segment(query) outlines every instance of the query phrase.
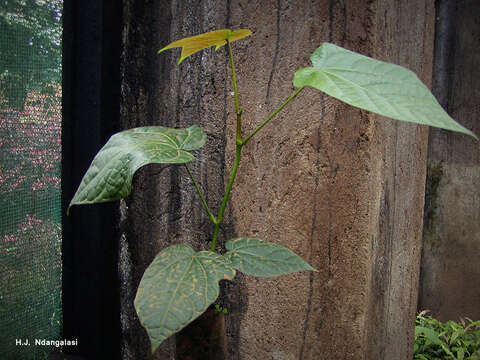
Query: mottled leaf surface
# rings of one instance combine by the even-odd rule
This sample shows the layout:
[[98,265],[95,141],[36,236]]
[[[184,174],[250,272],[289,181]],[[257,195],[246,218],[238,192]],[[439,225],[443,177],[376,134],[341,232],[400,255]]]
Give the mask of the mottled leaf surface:
[[226,245],[227,253],[223,256],[231,261],[233,267],[245,274],[268,278],[306,270],[317,271],[300,257],[290,250],[282,246],[269,242],[257,239],[249,238],[238,238],[227,241]]
[[112,136],[102,149],[98,152],[82,180],[80,185],[71,202],[69,207],[76,204],[84,204],[106,202],[120,199],[129,195],[131,190],[131,182],[134,174],[140,167],[152,163],[170,164],[191,162],[195,157],[188,152],[197,149],[204,145],[207,135],[196,125],[185,129],[175,129],[158,126],[141,127],[123,131]]
[[393,119],[437,127],[464,133],[477,138],[472,132],[456,122],[444,111],[430,91],[418,78],[413,72],[400,66],[376,60],[372,58],[358,54],[329,43],[323,43],[311,56],[312,66],[298,70],[295,74],[293,82],[295,87],[311,86],[349,104]]
[[168,247],[159,253],[145,272],[139,286],[134,303],[140,321],[147,331],[151,342],[152,352],[169,336],[179,331],[200,315],[215,301],[219,294],[219,281],[223,279],[232,280],[235,275],[235,269],[231,267],[230,262],[217,253],[206,251],[197,252],[187,245],[180,244]]
[[228,29],[218,30],[194,36],[182,39],[171,43],[158,51],[160,53],[168,49],[178,47],[182,47],[181,56],[178,62],[178,65],[187,57],[210,46],[216,46],[215,51],[217,51],[222,46],[226,45],[227,41],[232,42],[251,35],[251,31],[247,29],[243,29],[232,31]]

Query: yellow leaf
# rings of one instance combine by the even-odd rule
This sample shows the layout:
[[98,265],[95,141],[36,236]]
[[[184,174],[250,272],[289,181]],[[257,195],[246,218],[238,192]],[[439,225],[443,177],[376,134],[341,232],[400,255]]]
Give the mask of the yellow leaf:
[[182,39],[171,43],[158,51],[159,54],[165,50],[177,47],[182,47],[181,56],[178,62],[178,65],[187,57],[199,51],[211,46],[216,46],[215,51],[216,51],[227,43],[227,41],[232,42],[248,36],[253,33],[247,29],[242,29],[234,31],[227,29],[223,30],[218,30],[194,36]]

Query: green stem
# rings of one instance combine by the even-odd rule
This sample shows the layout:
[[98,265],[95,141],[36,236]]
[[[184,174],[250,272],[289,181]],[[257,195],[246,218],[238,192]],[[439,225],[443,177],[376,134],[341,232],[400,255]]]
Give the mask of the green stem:
[[216,219],[211,247],[211,251],[215,251],[216,243],[218,236],[220,225],[222,221],[224,213],[227,203],[236,175],[239,165],[241,158],[241,152],[243,145],[238,143],[236,146],[236,153],[232,170],[229,180],[221,205],[218,215]]
[[241,158],[241,152],[244,145],[262,128],[271,120],[291,101],[303,90],[303,87],[299,89],[293,94],[262,123],[245,139],[243,141],[241,132],[242,124],[242,110],[239,105],[236,77],[232,51],[229,40],[227,40],[228,55],[230,62],[233,88],[234,92],[234,102],[237,121],[236,126],[236,150],[234,162],[225,193],[222,200],[218,215],[214,220],[214,229],[211,247],[210,251],[215,251],[217,241],[220,227],[226,207],[230,193],[232,189],[240,162]]
[[241,151],[243,146],[242,135],[242,110],[240,107],[239,102],[237,85],[235,69],[232,51],[230,43],[227,38],[227,46],[230,65],[231,69],[232,83],[234,94],[234,102],[236,117],[236,152],[234,162],[227,187],[224,194],[219,211],[214,223],[214,229],[211,247],[210,251],[215,251],[216,244],[218,237],[220,227],[231,190],[233,186],[238,168],[241,158]]
[[242,141],[243,146],[244,145],[259,131],[269,122],[291,101],[305,88],[303,87],[302,87],[297,90],[283,103],[274,111],[272,112],[268,118],[264,121],[248,136]]
[[228,59],[230,60],[230,68],[232,72],[232,79],[233,93],[235,104],[235,112],[237,115],[237,128],[235,136],[235,159],[233,162],[233,167],[228,181],[227,188],[223,197],[220,209],[214,223],[212,243],[210,250],[214,252],[217,245],[218,233],[220,230],[220,225],[223,219],[223,215],[227,206],[228,198],[237,174],[238,166],[240,164],[240,160],[242,156],[242,149],[243,145],[242,138],[242,111],[238,100],[237,77],[235,73],[235,67],[233,60],[232,48],[227,38]]
[[234,94],[234,103],[237,122],[236,120],[236,142],[238,143],[242,141],[241,126],[241,122],[242,110],[239,105],[239,101],[236,76],[232,50],[230,43],[227,38],[227,43],[228,53],[231,70],[232,83]]
[[197,193],[198,194],[205,209],[212,223],[216,224],[217,220],[213,214],[210,210],[204,197],[201,191],[199,186],[196,181],[189,169],[186,163],[184,166],[190,178],[193,183]]

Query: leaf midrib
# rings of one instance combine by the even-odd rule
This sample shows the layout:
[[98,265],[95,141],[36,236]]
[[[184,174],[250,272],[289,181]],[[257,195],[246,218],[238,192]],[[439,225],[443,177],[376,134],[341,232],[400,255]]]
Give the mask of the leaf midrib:
[[[251,257],[261,259],[263,259],[267,261],[278,262],[284,262],[289,263],[289,262],[285,260],[281,260],[273,259],[261,256],[258,255],[254,253],[250,253],[245,251],[241,252],[242,251],[235,251],[237,250],[231,252],[237,252],[245,254],[247,254]],[[277,250],[277,252],[282,252],[282,250]],[[276,251],[272,251],[270,254],[275,252]]]
[[[313,67],[315,70],[320,71],[331,76],[342,80],[350,84],[353,84],[353,86],[361,89],[367,92],[371,92],[379,95],[379,93],[372,90],[368,89],[363,86],[337,74],[329,70],[331,69],[333,70],[337,69],[335,68],[320,69]],[[340,70],[348,72],[356,72],[360,74],[366,74],[371,75],[376,77],[380,77],[380,76],[368,73],[365,73],[358,71],[351,70],[339,68]],[[380,83],[381,84],[392,85],[396,85],[400,86],[405,84],[401,81],[394,82],[390,82]],[[404,95],[401,93],[395,94],[395,95],[408,97],[413,95]],[[417,88],[422,88],[414,83],[408,83],[409,85],[413,85]],[[427,96],[422,96],[423,98]],[[418,96],[413,96],[416,97]]]
[[[367,97],[372,107],[370,108],[375,109],[374,112],[379,113],[381,112],[377,104],[372,99],[370,94],[374,94],[384,99],[385,102],[389,104],[390,109],[395,111],[399,115],[395,115],[395,118],[406,121],[400,114],[394,105],[394,103],[377,92],[367,88],[352,81],[348,79],[326,70],[313,68],[323,73],[330,79],[337,90],[342,94],[344,93],[335,83],[331,78],[335,78],[345,82],[358,89],[363,91],[363,92]],[[405,97],[410,96],[415,98],[426,99],[429,97],[423,96],[421,97],[409,95],[395,94],[395,96]],[[405,106],[401,105],[401,107],[410,108],[410,106]],[[392,115],[389,116],[392,117]]]

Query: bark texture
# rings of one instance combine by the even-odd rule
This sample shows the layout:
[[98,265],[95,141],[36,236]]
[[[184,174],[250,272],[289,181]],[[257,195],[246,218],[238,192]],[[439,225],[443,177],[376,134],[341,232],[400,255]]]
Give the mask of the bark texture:
[[[188,166],[200,184],[212,211],[217,212],[224,186],[224,155],[226,114],[225,105],[227,93],[225,88],[227,72],[225,56],[213,56],[213,48],[207,50],[177,66],[179,52],[173,51],[157,56],[157,51],[170,42],[185,36],[223,28],[227,25],[227,8],[214,1],[202,1],[194,3],[186,1],[125,1],[124,16],[124,40],[122,96],[122,127],[129,128],[138,126],[155,125],[182,128],[197,124],[208,134],[207,144],[196,153],[197,160]],[[123,230],[121,261],[123,280],[122,293],[123,359],[176,359],[176,347],[175,336],[165,341],[153,357],[145,330],[140,325],[133,306],[133,300],[143,272],[159,251],[172,244],[185,243],[200,251],[207,248],[213,230],[183,166],[160,166],[150,165],[140,170],[134,179],[132,196],[122,204],[123,216],[122,226]]]
[[[319,273],[301,273],[270,280],[238,275],[233,282],[225,282],[220,301],[229,311],[225,319],[225,347],[222,358],[235,360],[272,359],[411,359],[413,328],[417,299],[425,177],[427,128],[395,122],[347,106],[308,88],[244,148],[242,162],[225,218],[221,241],[237,236],[256,237],[283,245],[298,253],[318,269]],[[122,120],[124,128],[149,124],[182,127],[197,124],[207,131],[207,144],[198,154],[192,169],[202,185],[212,210],[216,213],[233,160],[235,116],[224,49],[213,57],[213,48],[195,55],[178,66],[174,65],[179,55],[174,50],[156,57],[155,52],[169,42],[190,35],[221,28],[250,28],[254,36],[233,43],[241,105],[244,109],[244,133],[248,134],[293,92],[293,71],[310,64],[309,56],[325,40],[377,58],[406,66],[416,72],[425,83],[430,84],[433,48],[434,1],[296,1],[276,0],[223,2],[204,0],[194,3],[179,1],[130,1],[125,6],[125,41]],[[189,342],[169,339],[152,358],[145,332],[139,324],[132,305],[134,294],[144,270],[158,251],[171,244],[184,242],[198,249],[205,248],[212,229],[188,178],[180,167],[148,166],[135,177],[133,195],[122,204],[124,229],[122,243],[124,359],[180,359],[176,347]],[[197,353],[181,357],[192,359],[201,358]]]
[[[480,256],[480,152],[478,142],[468,137],[431,128],[428,158],[429,169],[427,181],[421,291],[419,309],[430,309],[433,315],[443,320],[456,320],[465,316],[475,319],[480,319],[480,309],[478,301],[480,297],[480,264],[478,260]],[[437,32],[435,55],[435,75],[434,92],[444,106],[455,119],[476,133],[480,134],[479,116],[480,80],[471,74],[476,73],[480,57],[480,38],[477,30],[480,23],[480,3],[476,1],[464,1],[460,2],[443,0],[438,3]]]

